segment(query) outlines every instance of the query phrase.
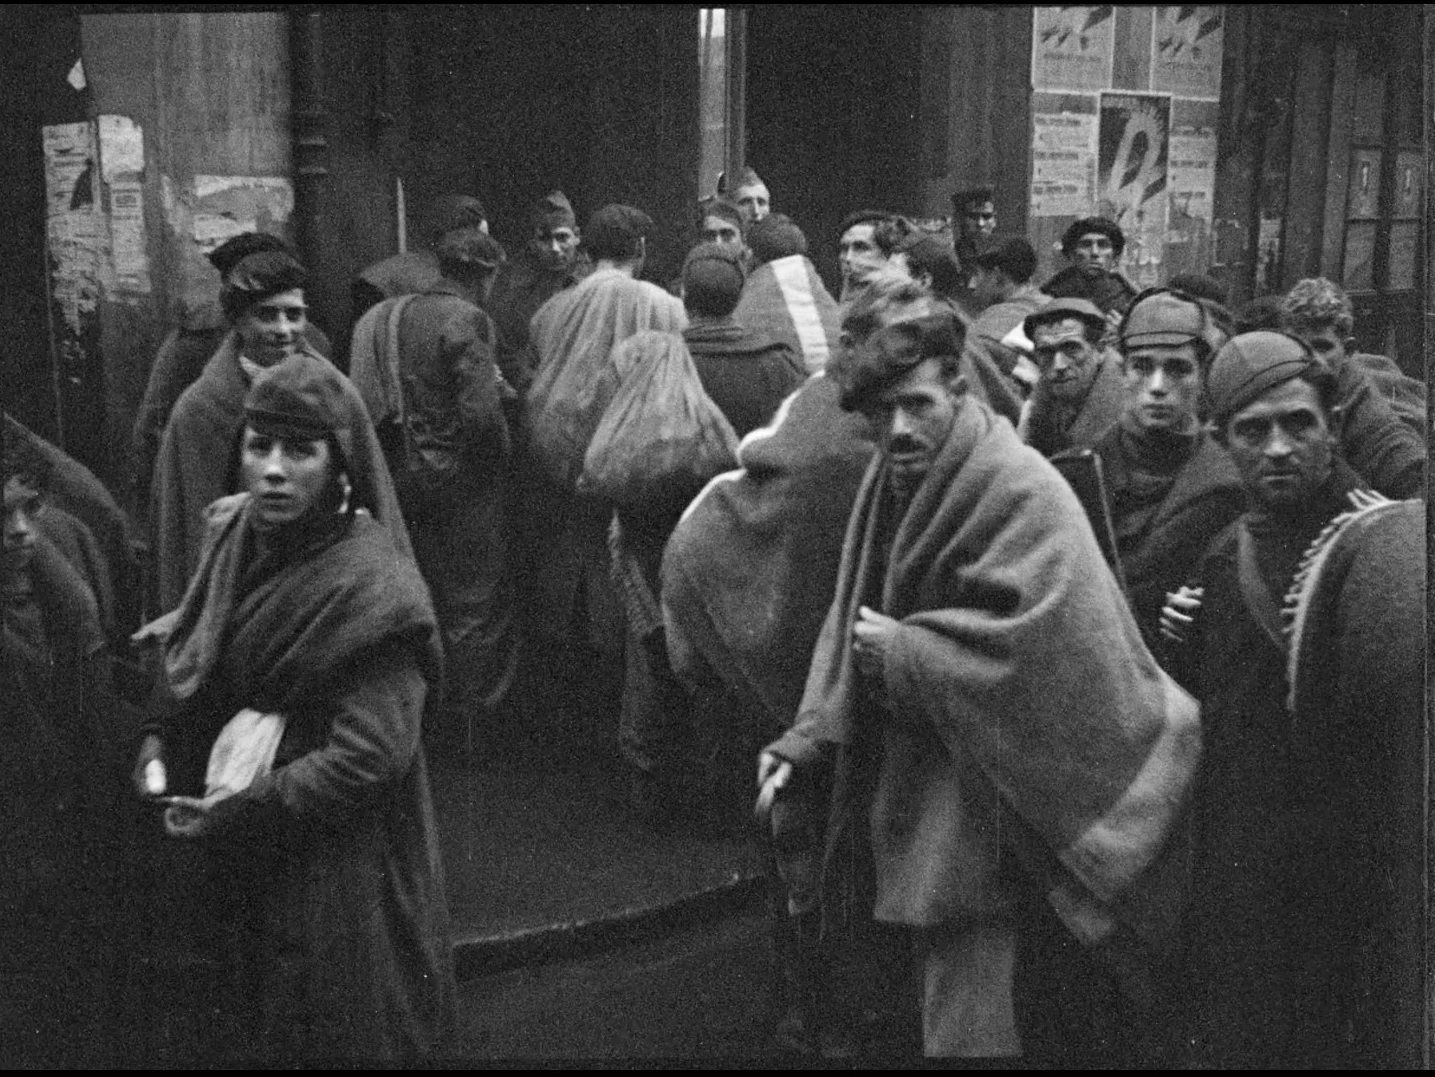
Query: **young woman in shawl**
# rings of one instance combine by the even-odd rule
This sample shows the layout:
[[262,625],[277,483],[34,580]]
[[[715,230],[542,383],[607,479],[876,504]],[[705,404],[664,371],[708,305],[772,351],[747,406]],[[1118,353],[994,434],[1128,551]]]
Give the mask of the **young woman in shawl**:
[[331,364],[299,353],[259,377],[246,398],[241,454],[243,491],[210,505],[201,562],[178,609],[140,634],[167,636],[163,676],[171,701],[147,728],[133,777],[143,796],[163,796],[165,832],[206,853],[184,892],[201,919],[217,983],[200,1028],[202,1062],[244,1058],[272,1064],[415,1062],[434,1049],[453,1021],[453,971],[441,865],[420,730],[425,704],[437,691],[442,657],[429,595],[413,563],[357,498],[347,475],[356,402]]

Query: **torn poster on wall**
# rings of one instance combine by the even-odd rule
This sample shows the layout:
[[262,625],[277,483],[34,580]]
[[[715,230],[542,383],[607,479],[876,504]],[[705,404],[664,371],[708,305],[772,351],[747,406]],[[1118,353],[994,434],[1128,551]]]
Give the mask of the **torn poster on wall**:
[[102,115],[97,120],[101,174],[106,185],[112,259],[106,284],[122,299],[126,293],[149,294],[151,287],[143,197],[144,144],[142,127],[126,116]]
[[1098,211],[1120,225],[1127,240],[1122,265],[1127,276],[1138,288],[1153,287],[1161,281],[1169,196],[1168,171],[1171,99],[1164,95],[1109,93],[1101,95],[1099,141],[1098,187]]
[[1031,84],[1034,90],[1045,92],[1095,92],[1111,87],[1114,60],[1115,18],[1113,5],[1087,6],[1066,6],[1033,7],[1033,42]]
[[[98,305],[102,274],[109,257],[108,229],[96,197],[97,184],[95,135],[93,126],[87,122],[46,126],[41,130],[45,169],[50,296],[59,320],[71,341],[82,336]],[[65,340],[58,341],[63,352]]]
[[197,324],[220,317],[215,299],[219,285],[217,273],[205,256],[232,237],[251,231],[268,232],[287,238],[294,205],[293,186],[286,177],[225,176],[199,175],[182,187],[167,176],[160,177],[167,224],[180,239],[181,257],[176,317],[188,324]]

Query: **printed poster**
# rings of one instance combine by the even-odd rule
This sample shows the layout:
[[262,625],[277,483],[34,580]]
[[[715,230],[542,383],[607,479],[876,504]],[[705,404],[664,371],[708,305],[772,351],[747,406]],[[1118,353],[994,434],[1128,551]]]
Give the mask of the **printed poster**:
[[1030,215],[1037,217],[1079,217],[1089,215],[1095,204],[1095,183],[1097,156],[1097,116],[1070,112],[1038,113],[1033,115],[1032,171]]
[[146,293],[151,290],[146,240],[142,184],[136,180],[115,181],[110,190],[110,231],[115,286],[123,290]]
[[1213,218],[1217,139],[1215,130],[1209,127],[1177,126],[1171,131],[1168,170],[1172,221],[1181,216],[1210,222]]
[[1122,262],[1123,272],[1139,288],[1153,287],[1161,281],[1169,197],[1168,172],[1171,99],[1165,95],[1108,93],[1101,95],[1099,135],[1098,182],[1098,212],[1116,221],[1126,235],[1126,249]]
[[96,202],[95,145],[93,127],[87,122],[47,126],[43,128],[42,141],[45,165],[48,217],[94,206]]
[[1223,44],[1223,6],[1157,6],[1154,10],[1151,51],[1150,84],[1152,90],[1189,98],[1212,101],[1219,100],[1221,80]]
[[1094,93],[1110,88],[1114,61],[1115,19],[1114,5],[1034,7],[1033,14],[1032,88],[1037,91]]
[[108,264],[108,228],[97,199],[96,151],[94,129],[88,122],[43,126],[41,134],[46,183],[47,223],[47,244],[50,298],[58,317],[60,347],[79,348],[78,341],[97,308],[102,274]]
[[98,127],[102,176],[105,183],[114,184],[123,177],[139,175],[144,169],[143,129],[128,117],[116,115],[103,115],[98,118]]

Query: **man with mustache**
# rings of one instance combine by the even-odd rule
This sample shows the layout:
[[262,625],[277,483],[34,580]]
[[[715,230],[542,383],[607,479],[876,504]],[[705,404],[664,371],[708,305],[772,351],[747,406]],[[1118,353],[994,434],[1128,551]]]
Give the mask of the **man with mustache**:
[[[1174,912],[1161,857],[1194,771],[1200,733],[1194,703],[1150,657],[1074,495],[1051,466],[966,390],[962,373],[963,326],[953,315],[937,313],[880,328],[829,374],[841,382],[843,407],[866,415],[881,450],[868,466],[847,529],[833,600],[817,642],[794,726],[759,755],[759,814],[787,806],[771,816],[778,849],[806,843],[823,866],[815,879],[824,939],[849,941],[868,919],[890,928],[892,957],[909,964],[921,1006],[921,1050],[927,1056],[1022,1058],[1029,1063],[1114,1064],[1135,1056],[1139,1018],[1123,1003],[1116,972],[1100,963],[1098,943],[1142,966],[1158,954]],[[785,834],[782,818],[825,810],[826,827]]]

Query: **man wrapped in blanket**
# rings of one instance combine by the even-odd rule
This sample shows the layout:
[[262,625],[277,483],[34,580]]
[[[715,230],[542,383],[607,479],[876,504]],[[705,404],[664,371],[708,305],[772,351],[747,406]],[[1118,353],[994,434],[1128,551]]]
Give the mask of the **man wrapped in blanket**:
[[759,808],[814,796],[831,781],[818,890],[825,936],[834,941],[865,920],[900,926],[911,947],[914,986],[920,983],[923,1052],[930,1056],[1005,1057],[1040,1063],[1115,1064],[1140,1059],[1151,963],[1162,959],[1181,905],[1178,829],[1199,753],[1197,706],[1152,660],[1074,496],[1055,471],[966,390],[959,365],[964,330],[951,315],[934,315],[882,328],[832,373],[843,385],[843,406],[866,413],[882,448],[867,470],[848,528],[833,603],[818,641],[795,727],[761,753]]

